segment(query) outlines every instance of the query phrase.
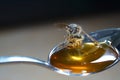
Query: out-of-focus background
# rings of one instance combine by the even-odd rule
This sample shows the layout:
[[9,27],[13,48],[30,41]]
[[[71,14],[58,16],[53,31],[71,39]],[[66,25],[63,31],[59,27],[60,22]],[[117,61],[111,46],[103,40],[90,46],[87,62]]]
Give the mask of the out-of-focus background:
[[[43,60],[47,61],[48,55],[52,48],[56,45],[64,40],[65,30],[59,28],[59,27],[55,26],[55,24],[60,23],[76,23],[82,26],[85,31],[89,33],[98,30],[109,28],[119,28],[120,26],[120,3],[116,0],[109,1],[101,0],[93,1],[95,0],[51,0],[41,0],[37,1],[37,0],[32,1],[22,0],[2,0],[4,1],[0,1],[0,56],[9,55],[16,55],[29,56],[36,57]],[[85,77],[70,77],[62,75],[39,66],[27,64],[16,64],[0,65],[0,79],[3,80],[37,80],[41,79],[46,80],[69,80],[81,80],[119,80],[120,68],[120,62],[113,67],[105,71],[92,75]]]

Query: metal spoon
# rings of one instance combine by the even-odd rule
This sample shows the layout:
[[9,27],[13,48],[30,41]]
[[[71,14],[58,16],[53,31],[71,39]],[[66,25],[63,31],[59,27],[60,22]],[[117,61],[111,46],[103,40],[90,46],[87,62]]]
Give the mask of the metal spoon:
[[53,54],[57,51],[63,48],[65,44],[64,42],[60,44],[59,44],[55,47],[53,49],[50,53],[48,57],[48,60],[46,61],[41,60],[33,57],[25,56],[0,56],[0,64],[17,63],[29,63],[44,67],[48,69],[52,70],[58,73],[71,76],[84,76],[95,73],[105,70],[114,65],[118,62],[119,62],[120,58],[119,59],[120,55],[119,53],[120,49],[120,28],[109,28],[111,29],[100,30],[95,32],[91,32],[90,35],[95,39],[98,41],[103,41],[107,40],[107,42],[111,41],[111,44],[109,44],[113,46],[111,48],[115,51],[115,55],[111,58],[115,58],[113,63],[110,64],[103,68],[102,70],[94,72],[85,72],[84,69],[82,73],[80,72],[81,73],[77,72],[77,74],[75,71],[75,73],[71,71],[68,69],[61,69],[51,64],[51,60],[50,62],[51,58],[52,54]]

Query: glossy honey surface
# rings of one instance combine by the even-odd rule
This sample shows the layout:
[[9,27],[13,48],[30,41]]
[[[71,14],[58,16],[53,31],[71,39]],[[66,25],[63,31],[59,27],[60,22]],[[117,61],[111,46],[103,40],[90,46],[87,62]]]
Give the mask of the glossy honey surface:
[[104,43],[97,45],[95,43],[89,42],[87,43],[85,43],[79,47],[70,48],[66,47],[52,54],[50,58],[50,64],[64,71],[64,70],[68,70],[72,72],[73,73],[79,73],[77,74],[87,73],[98,72],[102,70],[112,64],[116,59],[116,55],[113,53],[115,53],[114,50],[111,49],[110,46],[109,46]]

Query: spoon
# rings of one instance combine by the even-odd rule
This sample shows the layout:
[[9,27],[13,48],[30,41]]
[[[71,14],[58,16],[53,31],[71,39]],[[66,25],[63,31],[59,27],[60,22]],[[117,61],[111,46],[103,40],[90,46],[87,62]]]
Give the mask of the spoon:
[[[68,34],[66,40],[62,43],[53,48],[48,57],[48,59],[47,61],[41,60],[37,58],[26,56],[0,56],[0,64],[17,63],[29,63],[41,66],[54,71],[61,74],[72,76],[84,76],[95,73],[100,72],[109,68],[116,64],[120,60],[119,56],[120,58],[119,50],[120,52],[120,28],[113,28],[101,30],[94,32],[92,32],[88,35],[79,25],[75,24],[69,24],[71,25],[67,25],[67,30]],[[82,43],[82,48],[80,48],[78,45],[76,48],[76,44],[73,46],[74,43],[73,39],[76,39],[77,37],[77,43],[78,41],[80,46]],[[66,52],[67,53],[63,54],[65,50]],[[71,49],[71,48],[75,48],[76,49]],[[80,54],[80,52],[82,49],[82,51]],[[68,53],[67,51],[69,51],[69,55]],[[63,53],[60,52],[64,51],[63,52]],[[85,53],[83,54],[81,54],[81,53]],[[75,54],[78,53],[79,53],[79,54]],[[72,40],[73,42],[71,42]],[[76,53],[74,53],[75,51]],[[99,52],[101,53],[98,53]]]

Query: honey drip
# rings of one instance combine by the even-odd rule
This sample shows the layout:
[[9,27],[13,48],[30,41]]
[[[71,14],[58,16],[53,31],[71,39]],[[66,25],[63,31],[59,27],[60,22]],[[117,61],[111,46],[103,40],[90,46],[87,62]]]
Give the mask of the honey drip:
[[115,62],[116,58],[116,55],[113,53],[115,53],[114,49],[110,48],[112,47],[110,46],[104,42],[97,42],[96,40],[92,39],[91,42],[83,42],[84,38],[82,34],[80,33],[82,32],[78,32],[79,34],[74,33],[69,31],[68,37],[66,39],[66,46],[63,48],[53,53],[50,58],[50,64],[64,71],[65,70],[67,70],[71,72],[71,73],[80,74],[87,73],[91,73],[98,72],[106,68],[111,64]]

